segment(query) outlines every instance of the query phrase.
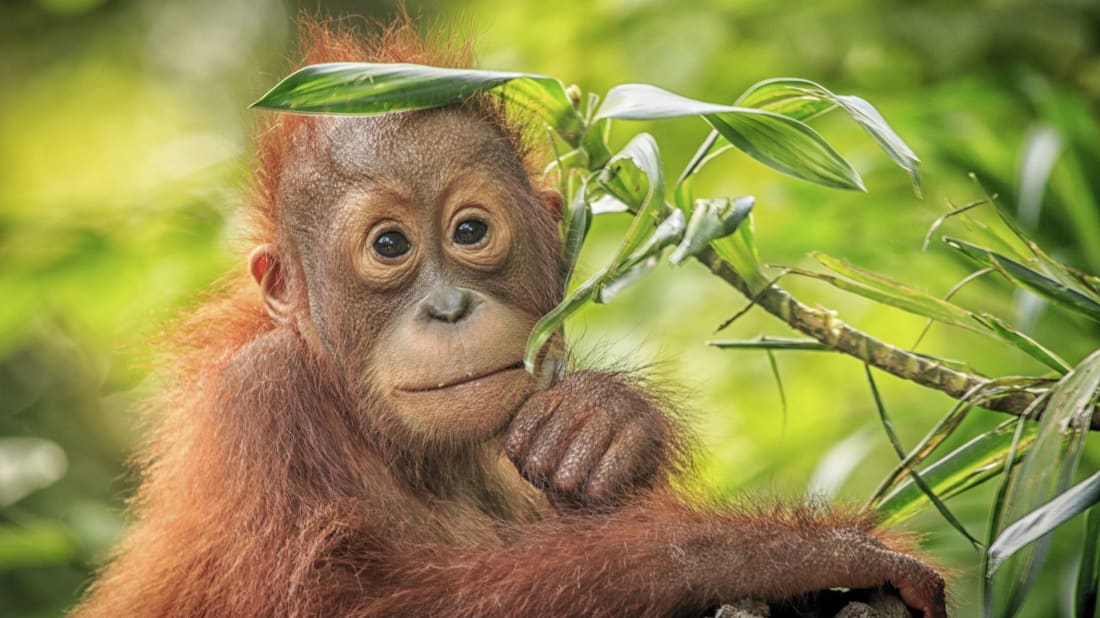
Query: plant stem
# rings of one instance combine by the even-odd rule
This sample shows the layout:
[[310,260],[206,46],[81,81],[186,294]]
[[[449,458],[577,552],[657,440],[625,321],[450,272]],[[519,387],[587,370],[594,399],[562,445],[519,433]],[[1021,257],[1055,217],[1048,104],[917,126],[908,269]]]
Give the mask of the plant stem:
[[[991,383],[991,379],[951,368],[934,360],[894,346],[853,328],[837,318],[834,313],[824,309],[814,309],[802,303],[787,291],[773,284],[755,292],[733,267],[709,247],[695,255],[711,271],[758,305],[796,330],[817,340],[835,350],[859,359],[890,374],[942,392],[956,399],[981,391],[983,386]],[[980,400],[980,405],[988,409],[1017,416],[1024,415],[1029,405],[1042,395],[1045,389],[1039,387],[1006,392],[1002,389]],[[1094,411],[1091,421],[1091,430],[1100,430],[1100,411]]]

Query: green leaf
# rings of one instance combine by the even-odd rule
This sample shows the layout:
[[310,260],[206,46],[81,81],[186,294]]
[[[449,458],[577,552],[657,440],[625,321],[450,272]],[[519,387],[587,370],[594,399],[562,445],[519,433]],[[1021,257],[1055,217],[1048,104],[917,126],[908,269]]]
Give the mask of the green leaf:
[[955,238],[945,237],[944,241],[947,245],[980,264],[991,266],[1011,281],[1043,296],[1060,306],[1074,311],[1096,321],[1100,321],[1100,298],[1085,288],[1075,288],[1035,270],[1019,262],[984,248]]
[[677,209],[673,209],[666,218],[659,223],[653,232],[622,264],[619,269],[630,268],[644,260],[656,255],[663,249],[671,245],[678,243],[685,233],[687,226],[683,212]]
[[657,227],[649,237],[615,269],[614,273],[608,276],[600,289],[597,302],[604,303],[608,302],[618,293],[656,267],[658,254],[665,248],[678,242],[683,235],[686,227],[684,216],[681,210],[673,210]]
[[808,125],[782,115],[746,108],[735,113],[709,114],[704,117],[708,123],[733,145],[755,159],[776,170],[794,177],[828,187],[866,191],[861,179],[852,166],[819,134]]
[[920,161],[915,154],[890,126],[873,105],[859,97],[848,95],[837,95],[819,84],[808,80],[793,78],[779,78],[763,81],[751,87],[737,100],[736,105],[757,108],[784,115],[800,121],[806,121],[840,107],[870,135],[888,156],[899,166],[908,172],[912,178],[914,192],[919,198],[921,194],[919,170]]
[[555,158],[544,168],[543,172],[544,176],[548,176],[556,172],[567,178],[571,170],[578,170],[587,171],[589,164],[588,153],[582,148],[574,148],[562,154],[555,153]]
[[[994,399],[1022,391],[1044,381],[1040,379],[1015,377],[1008,376],[979,383],[968,390],[952,407],[927,433],[905,458],[891,471],[876,490],[868,503],[868,508],[875,508],[880,501],[899,481],[907,470],[921,464],[951,435],[956,431],[973,407]],[[1046,395],[1035,398],[1024,412],[1024,416],[1037,409],[1046,402]]]
[[755,201],[750,195],[732,201],[727,198],[696,200],[692,215],[680,243],[668,259],[674,264],[679,264],[685,259],[696,254],[716,239],[733,234],[751,211]]
[[[1021,464],[1008,475],[990,527],[991,541],[1007,528],[1061,493],[1068,487],[1078,465],[1100,387],[1100,351],[1096,351],[1063,377],[1050,391],[1050,399],[1039,421],[1035,443]],[[998,616],[1012,615],[1018,610],[1046,557],[1051,541],[1051,537],[1045,537],[1005,558],[991,554],[987,554],[986,589],[986,610]]]
[[624,206],[629,212],[636,213],[650,204],[656,198],[663,200],[664,187],[659,150],[653,136],[647,133],[641,133],[634,136],[623,149],[613,155],[608,162],[598,173],[597,178],[600,188]]
[[611,89],[596,112],[595,119],[650,120],[742,111],[746,108],[710,103],[691,99],[648,84],[622,84]]
[[584,179],[572,199],[566,202],[560,226],[563,243],[563,258],[567,273],[571,275],[587,234],[592,214],[586,197],[588,182]]
[[656,264],[656,256],[665,248],[677,242],[685,230],[684,215],[680,210],[674,210],[657,227],[652,234],[629,255],[613,268],[609,266],[582,284],[560,304],[537,323],[529,337],[524,359],[526,368],[533,373],[539,352],[561,327],[567,317],[581,308],[587,302],[609,302],[613,296],[651,270]]
[[919,168],[920,161],[915,154],[893,130],[877,110],[867,101],[859,97],[848,95],[834,95],[837,103],[846,110],[853,119],[864,128],[894,162],[908,172],[912,179],[913,190],[917,197],[922,196]]
[[759,109],[713,104],[687,98],[647,84],[627,84],[612,88],[594,118],[601,119],[649,120],[699,115],[732,144],[749,155],[774,169],[801,179],[836,188],[865,190],[858,174],[816,131],[796,119]]
[[327,63],[307,66],[287,76],[251,106],[298,113],[347,114],[375,114],[433,108],[459,103],[476,94],[500,88],[506,100],[537,115],[574,146],[578,145],[584,125],[583,120],[567,96],[561,81],[545,76],[522,73],[443,68],[411,64],[346,63]]
[[937,449],[960,425],[974,405],[979,392],[984,391],[984,385],[978,385],[970,390],[952,406],[952,407],[899,463],[880,484],[868,502],[868,508],[875,508],[886,493],[905,477],[905,473],[919,465]]
[[[1009,214],[995,202],[995,197],[989,194],[972,173],[971,177],[984,194],[984,198],[948,213],[945,217],[955,215],[984,204],[992,205],[1001,221],[1011,234],[1006,234],[998,227],[992,228],[968,217],[963,217],[964,221],[995,243],[1011,253],[1010,258],[1020,261],[1030,261],[1035,269],[1064,285],[1096,300],[1100,300],[1100,278],[1080,271],[1051,257],[1038,246],[1021,227],[1014,216]],[[1075,208],[1081,207],[1080,201],[1071,202]],[[925,241],[925,247],[933,230],[930,229]]]
[[1046,535],[1073,517],[1100,503],[1100,472],[1098,472],[1063,492],[1050,501],[1024,516],[1003,530],[989,548],[989,572],[994,573],[1004,561],[1025,546]]
[[676,182],[676,191],[679,196],[680,189],[689,184],[695,174],[712,160],[727,150],[732,149],[732,145],[726,142],[716,150],[712,151],[721,136],[717,130],[712,129],[708,135],[697,149],[691,160],[687,164]]
[[657,266],[659,261],[656,257],[650,257],[625,268],[617,270],[615,274],[605,278],[598,289],[598,296],[593,299],[597,303],[604,304],[609,302],[622,291],[634,283],[640,280]]
[[527,371],[532,374],[536,373],[536,363],[543,348],[561,328],[566,317],[572,314],[593,298],[600,275],[597,275],[584,283],[570,294],[556,307],[538,321],[529,336],[524,357],[524,364]]
[[[916,469],[908,466],[907,470],[911,479],[926,497],[937,509],[947,522],[976,547],[980,547],[981,543],[967,531],[965,527],[952,513],[937,494],[927,483]],[[899,458],[904,461],[907,457],[904,449],[894,430],[883,403],[873,377],[871,366],[865,363],[864,368],[880,420],[887,435]]]
[[663,203],[664,187],[658,147],[653,137],[646,133],[639,133],[624,148],[613,156],[598,177],[599,185],[617,200],[627,205],[634,213],[633,220],[611,262],[577,289],[535,325],[528,339],[523,363],[529,372],[536,373],[536,363],[543,348],[562,327],[566,318],[588,302],[601,300],[605,286],[622,277],[632,268],[639,265],[644,258],[635,252],[656,235],[649,233],[658,222],[658,217],[666,210]]
[[949,302],[932,296],[872,272],[854,266],[844,261],[819,252],[810,254],[825,266],[848,279],[843,279],[797,270],[792,272],[821,279],[839,288],[888,305],[947,324],[976,331],[976,325],[984,328],[986,333],[991,334],[1010,344],[1061,374],[1069,370],[1069,365],[1055,354],[1030,337],[1012,328],[997,317],[987,314],[975,314]]
[[1072,367],[1056,354],[1025,334],[1014,329],[998,318],[989,314],[983,313],[973,316],[977,321],[1003,339],[1011,343],[1016,347],[1061,374],[1068,372]]
[[1075,618],[1097,618],[1100,608],[1100,603],[1097,598],[1100,594],[1100,506],[1093,506],[1086,517],[1085,535],[1083,540],[1084,544],[1075,591]]
[[735,233],[712,241],[711,246],[720,257],[732,266],[745,281],[754,295],[758,294],[770,285],[770,279],[764,275],[764,268],[760,260],[755,241],[754,219],[750,212],[745,222],[739,225]]
[[642,243],[663,212],[667,212],[664,203],[664,183],[659,150],[653,137],[647,133],[639,133],[622,150],[614,155],[600,174],[599,181],[607,191],[629,206],[635,215],[620,246],[607,270],[609,272],[620,266],[624,259]]
[[602,120],[597,122],[586,131],[581,142],[581,147],[587,152],[591,170],[599,169],[605,165],[612,155],[608,145],[610,134],[611,120]]
[[783,427],[786,427],[787,414],[788,410],[787,404],[787,400],[781,374],[773,349],[766,349],[765,352],[769,361],[769,363],[776,385],[780,399],[783,422]]
[[845,261],[820,252],[815,252],[810,255],[831,270],[848,278],[841,279],[827,275],[802,271],[791,271],[804,275],[820,279],[842,289],[879,302],[893,306],[911,313],[970,330],[977,330],[969,312],[962,308],[877,274],[854,266]]
[[735,101],[735,105],[760,109],[784,115],[802,121],[806,121],[835,109],[838,105],[823,94],[829,91],[812,81],[796,78],[774,78],[759,82],[750,87]]
[[[921,476],[933,492],[943,500],[963,493],[993,478],[1004,469],[1005,462],[1012,449],[1016,421],[1010,420],[988,432],[982,433],[921,471]],[[930,504],[924,492],[909,478],[904,479],[874,507],[877,522],[884,526],[894,525],[909,518]],[[1027,451],[1034,440],[1035,432],[1033,428],[1024,435],[1018,446],[1013,458],[1013,463],[1019,460]]]

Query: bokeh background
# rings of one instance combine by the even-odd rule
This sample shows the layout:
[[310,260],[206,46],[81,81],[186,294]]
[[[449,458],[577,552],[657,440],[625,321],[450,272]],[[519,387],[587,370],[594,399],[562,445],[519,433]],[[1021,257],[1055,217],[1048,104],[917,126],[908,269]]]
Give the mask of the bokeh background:
[[[235,210],[251,163],[249,141],[258,116],[246,106],[283,75],[295,41],[294,18],[303,8],[321,15],[386,17],[397,10],[392,2],[248,0],[21,0],[0,6],[0,616],[53,616],[72,605],[124,525],[123,505],[136,480],[124,461],[142,435],[141,402],[157,385],[149,375],[153,339],[221,273],[244,265]],[[873,101],[924,161],[925,199],[914,198],[907,178],[856,126],[837,114],[818,127],[863,173],[869,194],[844,193],[801,184],[736,153],[707,169],[698,186],[700,195],[755,195],[757,237],[765,262],[811,267],[807,252],[822,250],[940,295],[971,270],[937,243],[921,253],[924,231],[949,207],[981,196],[967,173],[975,172],[1049,252],[1080,268],[1100,273],[1100,5],[1083,0],[900,1],[826,0],[800,4],[759,0],[606,0],[407,2],[408,10],[426,21],[460,22],[476,34],[482,67],[546,73],[600,94],[619,82],[649,82],[695,98],[725,103],[760,78],[802,76]],[[810,492],[858,505],[897,461],[878,421],[859,362],[825,353],[789,353],[778,356],[787,402],[785,411],[765,355],[707,348],[715,326],[746,302],[695,264],[663,267],[607,305],[590,308],[569,324],[570,339],[594,361],[645,367],[679,386],[704,448],[698,476],[714,496],[753,491],[792,498]],[[1018,297],[994,277],[967,287],[958,299],[1021,325],[1073,364],[1100,343],[1097,326]],[[912,345],[924,321],[806,281],[785,281],[801,298],[835,309],[848,322],[902,346]],[[978,554],[933,512],[911,520],[931,554],[955,569],[958,616],[977,615]],[[920,350],[964,360],[988,375],[1043,373],[1033,361],[977,335],[935,326]],[[910,446],[951,404],[947,396],[883,376],[879,383],[903,440]],[[1073,533],[1059,539],[1024,616],[1059,616],[1080,549]],[[648,127],[622,124],[615,137],[643,128],[655,133],[672,175],[678,172],[707,131],[701,121],[688,119]],[[598,222],[580,269],[598,268],[626,222],[609,215]],[[988,489],[954,499],[950,505],[971,531],[984,532],[991,498]],[[783,324],[754,310],[722,336],[789,335]],[[981,411],[967,420],[970,435],[1002,419]],[[1047,183],[1027,182],[1036,161],[1053,164]],[[1082,468],[1096,470],[1100,453],[1093,439]]]

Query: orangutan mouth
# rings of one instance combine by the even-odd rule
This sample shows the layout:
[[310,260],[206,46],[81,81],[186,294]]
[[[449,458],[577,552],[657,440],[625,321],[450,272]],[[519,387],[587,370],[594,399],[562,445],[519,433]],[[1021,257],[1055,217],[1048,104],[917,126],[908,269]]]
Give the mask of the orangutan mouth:
[[499,368],[477,375],[464,376],[447,381],[443,381],[435,384],[399,387],[396,390],[400,392],[411,393],[420,393],[454,388],[513,371],[520,371],[525,368],[521,360],[506,366]]

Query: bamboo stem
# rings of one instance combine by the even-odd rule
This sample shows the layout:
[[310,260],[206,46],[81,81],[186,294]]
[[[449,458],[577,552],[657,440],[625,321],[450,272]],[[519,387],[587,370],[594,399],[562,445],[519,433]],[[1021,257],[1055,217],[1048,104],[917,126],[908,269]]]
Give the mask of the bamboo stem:
[[[773,284],[761,291],[754,291],[729,263],[708,247],[695,256],[711,271],[758,305],[796,330],[815,339],[837,351],[852,356],[893,375],[942,392],[956,399],[961,399],[969,393],[980,392],[984,386],[991,383],[991,379],[951,368],[931,359],[897,347],[875,338],[846,324],[828,310],[812,308],[802,303],[787,291]],[[1046,390],[1041,387],[1004,392],[1002,388],[981,399],[980,404],[984,408],[1017,416],[1024,415],[1028,408]],[[1091,423],[1091,430],[1100,430],[1100,411],[1094,411]]]

